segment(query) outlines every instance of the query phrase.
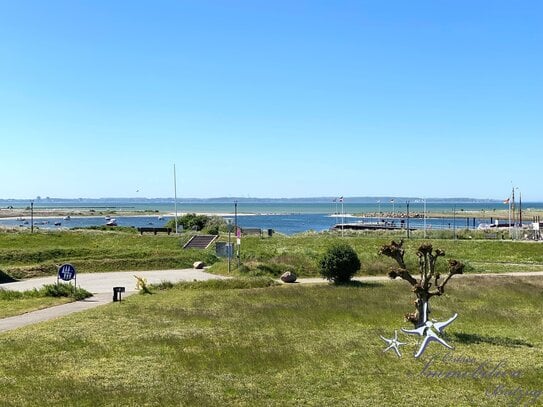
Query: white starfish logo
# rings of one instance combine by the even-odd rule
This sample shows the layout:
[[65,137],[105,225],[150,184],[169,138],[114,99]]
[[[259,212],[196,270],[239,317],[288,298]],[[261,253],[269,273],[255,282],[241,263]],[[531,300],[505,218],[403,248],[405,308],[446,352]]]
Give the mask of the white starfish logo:
[[391,349],[394,349],[398,357],[401,357],[401,354],[399,350],[399,346],[404,345],[407,343],[399,342],[398,340],[398,336],[397,338],[398,333],[395,329],[394,338],[390,339],[384,338],[384,337],[380,335],[381,339],[384,340],[389,346],[382,352],[386,352]]
[[437,322],[436,320],[428,321],[428,306],[427,302],[423,302],[423,315],[424,325],[423,325],[416,329],[409,330],[401,328],[404,333],[411,334],[416,334],[424,337],[420,347],[415,355],[415,359],[421,356],[430,342],[435,341],[450,349],[454,349],[441,338],[438,335],[433,329],[434,327],[439,334],[443,333],[444,328],[453,322],[458,316],[455,312],[455,315],[446,321],[442,322]]

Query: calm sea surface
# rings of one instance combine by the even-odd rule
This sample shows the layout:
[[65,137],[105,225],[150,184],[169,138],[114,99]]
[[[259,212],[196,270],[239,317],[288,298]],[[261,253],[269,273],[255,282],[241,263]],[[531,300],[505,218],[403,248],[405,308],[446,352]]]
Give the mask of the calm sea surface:
[[[290,235],[310,230],[319,231],[327,230],[335,224],[343,222],[341,216],[334,218],[333,214],[341,214],[342,208],[341,203],[238,203],[238,223],[241,227],[250,228],[272,229],[278,232]],[[75,203],[35,203],[34,210],[60,208],[91,208],[98,212],[112,210],[116,210],[115,218],[119,226],[141,227],[146,226],[163,226],[172,216],[165,215],[163,219],[159,219],[158,215],[142,216],[123,216],[122,212],[133,211],[157,210],[167,214],[174,214],[174,203],[143,203],[109,202],[91,203],[82,201]],[[492,223],[494,210],[505,210],[509,207],[501,203],[427,203],[427,212],[448,212],[451,216],[444,219],[426,219],[426,226],[435,229],[476,227],[481,223]],[[382,220],[393,221],[398,225],[402,220],[391,218],[392,214],[406,213],[406,203],[387,203],[343,204],[343,213],[348,214],[367,214],[384,213],[378,218],[363,218],[367,222]],[[34,226],[40,228],[66,228],[102,225],[106,223],[104,216],[73,217],[69,220],[58,218],[42,219],[35,217]],[[177,213],[205,213],[226,215],[230,218],[234,218],[234,203],[184,203],[180,200],[177,205]],[[29,227],[30,211],[24,220],[8,219],[0,219],[0,226]],[[543,203],[523,203],[523,217],[526,222],[531,220],[530,211],[543,209]],[[410,216],[424,211],[423,203],[410,202]],[[3,202],[1,207],[5,208],[8,204],[14,207],[23,208],[28,206],[28,201],[14,201],[9,203]],[[423,228],[424,223],[423,219],[410,218],[410,227]],[[363,220],[346,216],[343,221],[347,223]],[[54,223],[61,223],[56,227]]]

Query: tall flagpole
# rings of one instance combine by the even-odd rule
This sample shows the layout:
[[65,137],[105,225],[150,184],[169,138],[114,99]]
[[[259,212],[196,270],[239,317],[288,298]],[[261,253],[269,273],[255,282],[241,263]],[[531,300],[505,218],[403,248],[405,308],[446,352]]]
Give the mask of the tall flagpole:
[[174,199],[175,219],[175,234],[178,234],[178,221],[177,202],[177,195],[176,176],[176,169],[175,162],[173,167],[174,171]]

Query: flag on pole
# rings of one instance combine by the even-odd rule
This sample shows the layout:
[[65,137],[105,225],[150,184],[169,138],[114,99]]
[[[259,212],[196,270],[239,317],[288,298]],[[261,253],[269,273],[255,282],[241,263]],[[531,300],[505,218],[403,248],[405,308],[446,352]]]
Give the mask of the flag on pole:
[[339,202],[343,202],[343,196],[342,196],[340,197],[339,198]]
[[504,204],[509,204],[510,200],[510,198],[508,198],[504,200],[503,203]]
[[394,203],[394,199],[392,199],[391,198],[390,203]]

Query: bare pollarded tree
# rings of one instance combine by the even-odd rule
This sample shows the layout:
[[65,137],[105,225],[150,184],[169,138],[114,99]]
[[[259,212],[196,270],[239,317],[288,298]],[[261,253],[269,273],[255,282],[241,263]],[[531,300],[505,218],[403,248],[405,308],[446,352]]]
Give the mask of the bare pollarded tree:
[[394,241],[381,247],[379,254],[387,256],[395,260],[399,267],[393,267],[387,275],[393,279],[399,277],[405,280],[411,284],[412,290],[417,296],[415,302],[416,312],[405,314],[405,319],[414,324],[415,328],[425,325],[428,311],[426,306],[429,302],[430,298],[434,296],[441,296],[445,290],[445,286],[453,275],[462,274],[464,269],[464,264],[456,260],[448,260],[448,273],[445,278],[441,280],[441,275],[436,269],[437,258],[445,256],[445,252],[439,249],[434,250],[431,244],[426,243],[421,245],[416,252],[418,259],[418,266],[420,275],[420,279],[415,278],[407,269],[404,259],[405,251],[403,247],[403,239],[398,243]]

